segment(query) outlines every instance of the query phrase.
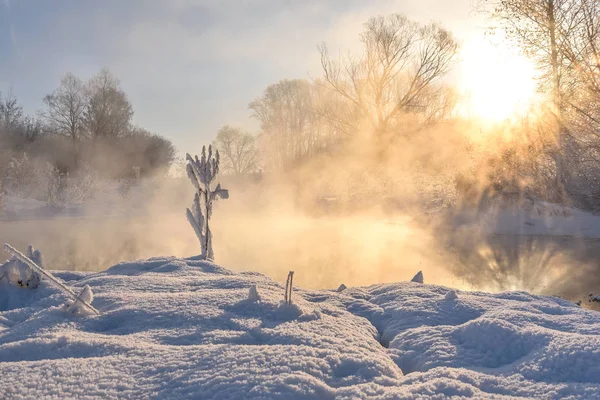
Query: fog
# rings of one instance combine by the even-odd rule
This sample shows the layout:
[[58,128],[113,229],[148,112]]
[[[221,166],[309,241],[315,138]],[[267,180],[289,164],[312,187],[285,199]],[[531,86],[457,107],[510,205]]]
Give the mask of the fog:
[[[260,179],[221,177],[222,184],[230,190],[230,198],[216,203],[211,221],[216,262],[235,271],[256,271],[283,282],[289,270],[295,271],[295,284],[308,288],[335,289],[342,283],[353,286],[408,280],[419,271],[423,271],[426,282],[467,290],[503,291],[508,290],[527,290],[535,293],[558,295],[574,300],[582,298],[598,285],[596,260],[600,252],[600,242],[569,237],[498,235],[485,233],[477,223],[463,224],[456,222],[462,208],[452,197],[451,184],[433,180],[426,172],[437,169],[435,164],[448,162],[450,155],[432,146],[418,154],[414,147],[404,147],[402,157],[394,154],[392,165],[363,164],[366,158],[347,153],[342,157],[316,161],[290,175],[268,175]],[[141,179],[124,198],[110,184],[70,215],[65,211],[0,222],[0,241],[22,248],[31,243],[43,252],[47,268],[58,270],[101,271],[119,262],[159,256],[189,257],[199,254],[200,245],[185,217],[185,208],[190,206],[195,190],[185,176]],[[409,169],[423,158],[430,160],[429,168]],[[394,188],[396,196],[383,195],[377,191],[377,187]],[[357,172],[374,167],[377,174]],[[358,181],[363,192],[354,190]],[[430,155],[437,152],[440,156],[434,159]],[[351,195],[358,192],[368,196]]]
[[[200,254],[200,245],[184,214],[194,198],[194,189],[180,169],[164,174],[181,152],[201,153],[200,141],[209,141],[222,152],[219,180],[231,195],[218,201],[210,220],[216,262],[235,271],[257,271],[282,281],[290,270],[295,271],[295,283],[306,288],[331,288],[407,280],[421,270],[427,282],[461,289],[494,291],[521,290],[580,299],[600,285],[597,262],[599,242],[576,228],[565,237],[546,229],[527,235],[524,228],[535,224],[522,216],[537,204],[551,204],[550,212],[535,218],[564,222],[572,210],[584,210],[591,216],[600,209],[597,85],[590,88],[585,82],[593,81],[583,68],[571,68],[568,83],[552,82],[559,76],[554,60],[525,60],[520,53],[555,53],[528,49],[506,29],[501,48],[487,40],[469,42],[464,53],[453,33],[437,23],[421,23],[398,13],[367,18],[353,45],[344,50],[322,43],[316,47],[321,68],[318,75],[277,80],[247,100],[248,121],[235,126],[235,106],[218,131],[199,134],[195,148],[175,149],[170,139],[134,124],[134,108],[118,77],[106,67],[92,77],[66,74],[55,89],[43,97],[44,109],[28,117],[13,94],[0,98],[0,194],[5,192],[18,209],[20,202],[38,201],[34,209],[0,212],[0,240],[23,249],[29,243],[42,251],[49,269],[101,271],[118,262],[158,256],[188,257]],[[513,219],[518,223],[503,235],[489,222]],[[574,110],[561,112],[561,99],[574,104]],[[564,38],[563,42],[577,44],[587,36]],[[161,117],[174,123],[178,115],[165,111]],[[587,65],[589,54],[572,65]],[[254,125],[253,133],[240,127]],[[465,81],[452,79],[458,73]]]

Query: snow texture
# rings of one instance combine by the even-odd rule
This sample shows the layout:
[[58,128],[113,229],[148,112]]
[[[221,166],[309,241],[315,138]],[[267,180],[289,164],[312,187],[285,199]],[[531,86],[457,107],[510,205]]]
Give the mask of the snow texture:
[[453,301],[458,299],[458,297],[455,291],[453,290],[449,290],[444,297],[445,300],[448,301]]
[[[144,261],[117,264],[103,273],[55,272],[56,276],[85,296],[87,285],[95,294],[94,303],[102,314],[74,318],[63,311],[64,294],[44,280],[37,290],[26,290],[0,282],[0,392],[3,398],[88,398],[235,399],[258,398],[315,399],[443,399],[451,396],[481,398],[600,399],[600,314],[561,299],[516,292],[493,294],[460,291],[456,300],[447,301],[448,288],[407,282],[346,289],[342,292],[294,289],[294,304],[280,304],[285,286],[260,274],[250,272],[234,273],[210,262],[194,259],[155,258]],[[260,291],[261,302],[247,301],[253,285]]]
[[257,289],[256,285],[252,285],[249,290],[248,299],[249,302],[256,302],[261,300],[259,299],[261,299]]
[[94,298],[93,293],[89,285],[86,285],[79,293],[77,296],[78,299],[73,301],[66,304],[64,308],[66,312],[69,312],[75,315],[92,315],[93,313],[84,303],[91,304]]
[[[94,314],[100,314],[85,298],[94,299],[90,288],[81,292],[78,296],[59,279],[54,276],[48,271],[44,270],[41,266],[41,254],[38,252],[33,252],[33,247],[29,244],[27,251],[27,256],[21,253],[16,249],[10,245],[5,243],[3,248],[12,255],[12,259],[17,261],[26,268],[30,269],[36,279],[36,289],[41,281],[41,274],[50,282],[75,302],[72,311],[75,314],[82,314],[78,311],[78,307],[84,307]],[[25,285],[20,280],[19,282],[20,286],[30,286],[30,281]],[[40,263],[40,265],[36,264],[32,259],[37,259]],[[82,294],[86,297],[81,297]]]

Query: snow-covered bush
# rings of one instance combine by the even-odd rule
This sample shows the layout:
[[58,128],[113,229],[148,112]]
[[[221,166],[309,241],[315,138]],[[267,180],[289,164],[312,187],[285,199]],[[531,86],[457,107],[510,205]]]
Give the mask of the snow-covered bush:
[[77,299],[67,303],[64,307],[65,311],[75,315],[91,315],[92,312],[82,301],[88,304],[92,303],[94,296],[92,291],[89,285],[86,285],[80,292],[77,296]]
[[256,302],[261,300],[260,294],[258,292],[256,285],[252,285],[249,290],[248,299],[249,302]]
[[30,157],[24,152],[22,156],[13,157],[8,164],[6,174],[6,190],[17,197],[28,198],[33,198],[43,201],[52,206],[61,206],[68,204],[79,203],[91,197],[95,189],[96,175],[92,169],[86,164],[80,165],[77,171],[72,173],[64,173],[50,163],[28,158]]
[[92,196],[95,188],[94,184],[96,179],[94,172],[88,165],[83,164],[75,174],[63,173],[52,165],[47,163],[43,180],[46,185],[46,193],[43,199],[48,205],[57,206],[63,206],[69,204],[76,204],[84,201]]
[[[4,280],[11,285],[23,287],[31,289],[36,289],[39,285],[41,281],[41,275],[17,257],[14,256],[5,263],[0,266],[0,280]],[[43,269],[43,261],[42,256],[39,250],[35,250],[32,245],[28,245],[26,256]]]
[[10,245],[5,243],[4,250],[10,253],[13,257],[9,261],[0,267],[1,272],[0,279],[7,279],[11,284],[16,278],[16,283],[22,286],[33,288],[38,286],[43,275],[52,284],[58,288],[73,301],[65,306],[65,310],[68,310],[78,315],[85,313],[85,315],[95,314],[100,316],[100,313],[90,304],[93,299],[93,294],[90,288],[86,286],[81,292],[77,295],[59,279],[42,267],[43,263],[42,257],[40,251],[35,251],[30,244],[25,255]]
[[58,169],[50,164],[47,164],[45,172],[46,194],[44,199],[48,205],[55,206],[60,206],[65,204],[63,196],[63,191],[66,184],[67,177],[61,173]]
[[453,301],[458,299],[458,297],[455,291],[453,290],[449,290],[444,297],[445,300],[448,301]]
[[227,190],[221,188],[220,182],[213,191],[211,185],[215,179],[219,171],[219,155],[218,150],[213,157],[212,146],[208,146],[208,155],[205,146],[203,146],[201,159],[197,156],[193,157],[189,154],[186,154],[187,163],[187,175],[196,189],[193,205],[191,211],[188,207],[186,211],[187,218],[198,238],[201,246],[201,256],[203,259],[214,260],[214,254],[212,244],[212,236],[209,225],[209,222],[212,211],[213,201],[219,198],[227,199],[229,195]]
[[64,189],[65,191],[64,196],[65,202],[69,204],[80,203],[88,199],[93,196],[95,191],[98,180],[98,175],[96,171],[92,169],[89,164],[84,163],[80,165],[78,169],[75,173],[66,175],[67,179],[67,184]]
[[15,195],[21,197],[33,197],[42,194],[42,176],[43,166],[30,159],[26,152],[19,156],[15,156],[8,162],[6,174],[6,189]]

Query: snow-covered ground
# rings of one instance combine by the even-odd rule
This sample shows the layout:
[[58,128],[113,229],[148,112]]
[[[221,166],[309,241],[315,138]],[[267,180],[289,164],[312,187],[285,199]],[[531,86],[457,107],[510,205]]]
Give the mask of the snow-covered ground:
[[459,225],[469,225],[476,226],[481,232],[489,234],[510,235],[568,236],[587,238],[600,238],[600,216],[574,208],[566,207],[544,202],[537,202],[526,207],[501,207],[493,208],[484,212],[473,210],[459,213],[455,218],[455,223]]
[[[229,398],[416,398],[474,397],[479,398],[600,398],[600,314],[561,299],[514,292],[495,294],[456,291],[457,299],[445,287],[408,282],[347,289],[342,292],[294,290],[292,306],[280,304],[284,292],[283,285],[257,273],[235,273],[210,263],[189,259],[159,258],[117,265],[101,273],[63,272],[56,274],[77,292],[88,284],[95,294],[93,305],[102,312],[100,316],[72,316],[61,308],[67,299],[46,281],[36,291],[0,284],[0,392],[4,398]],[[256,284],[261,300],[257,302],[247,300],[250,287]]]

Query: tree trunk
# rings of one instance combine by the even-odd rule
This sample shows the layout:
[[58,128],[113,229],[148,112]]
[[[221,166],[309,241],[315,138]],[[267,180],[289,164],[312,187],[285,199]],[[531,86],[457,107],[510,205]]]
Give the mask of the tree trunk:
[[558,49],[556,38],[556,27],[555,4],[554,0],[547,0],[547,13],[549,33],[550,37],[552,80],[553,90],[552,97],[554,112],[557,124],[555,142],[556,140],[556,149],[552,156],[555,164],[555,189],[561,201],[565,199],[564,177],[565,177],[562,151],[563,133],[564,129],[561,112],[561,100]]

